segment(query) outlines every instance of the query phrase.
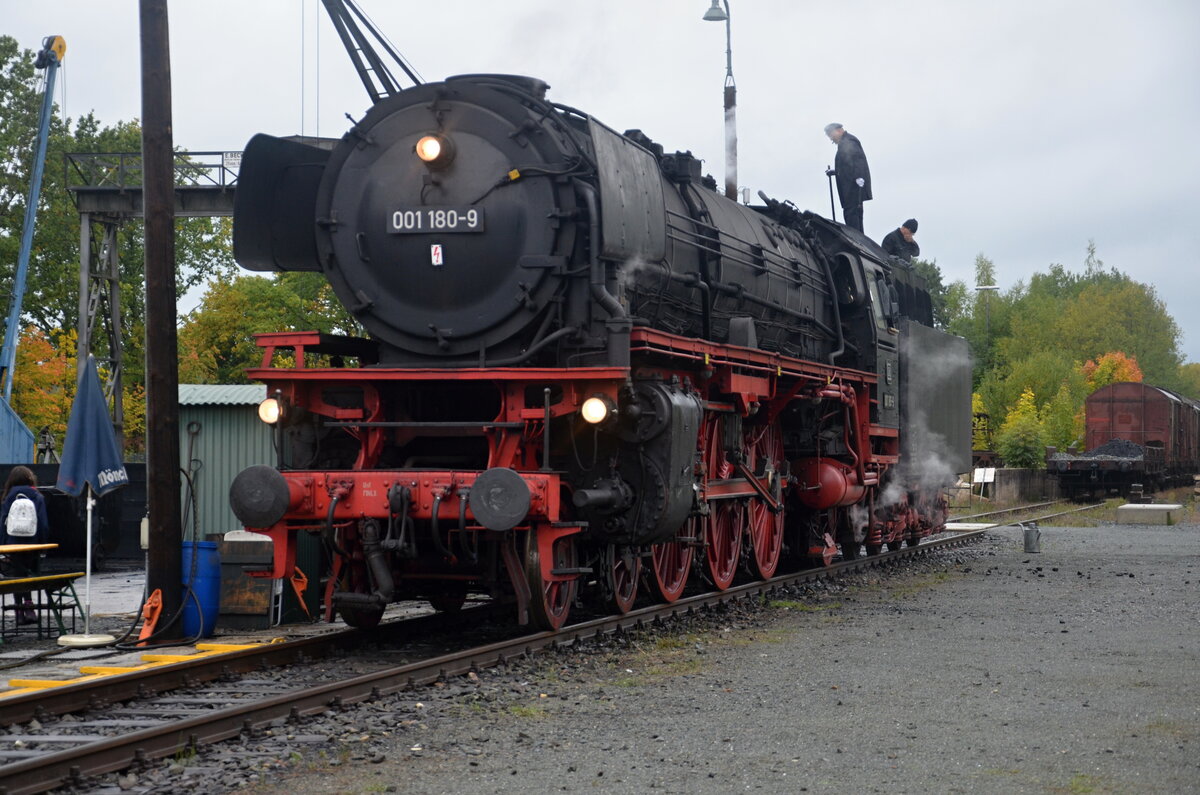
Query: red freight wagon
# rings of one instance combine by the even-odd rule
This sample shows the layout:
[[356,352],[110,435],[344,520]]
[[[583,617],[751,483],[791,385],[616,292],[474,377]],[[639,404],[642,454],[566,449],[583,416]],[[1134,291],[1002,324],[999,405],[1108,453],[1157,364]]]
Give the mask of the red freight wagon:
[[1125,494],[1132,483],[1141,483],[1148,491],[1187,480],[1200,469],[1200,403],[1163,388],[1141,383],[1119,382],[1101,388],[1088,397],[1085,404],[1086,424],[1086,454],[1060,453],[1048,447],[1047,464],[1050,472],[1057,475],[1064,490],[1073,495],[1083,492],[1118,490]]

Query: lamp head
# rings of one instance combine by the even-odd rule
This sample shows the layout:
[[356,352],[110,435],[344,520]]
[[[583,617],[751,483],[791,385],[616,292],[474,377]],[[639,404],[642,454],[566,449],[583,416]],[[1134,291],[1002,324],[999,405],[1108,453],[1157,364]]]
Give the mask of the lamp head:
[[721,6],[721,0],[712,0],[711,7],[703,14],[703,21],[714,21],[720,22],[728,20],[728,15]]

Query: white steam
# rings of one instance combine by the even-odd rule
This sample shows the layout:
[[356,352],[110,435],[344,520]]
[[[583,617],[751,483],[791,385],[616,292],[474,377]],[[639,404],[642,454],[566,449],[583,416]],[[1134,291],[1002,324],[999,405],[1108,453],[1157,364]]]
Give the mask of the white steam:
[[[906,423],[901,430],[907,454],[903,456],[893,476],[880,494],[877,505],[881,507],[900,503],[909,491],[936,491],[954,484],[957,478],[956,463],[969,467],[969,462],[961,462],[944,435],[934,430],[926,405],[909,405],[907,409]],[[904,335],[902,351],[908,365],[906,376],[913,383],[920,383],[925,394],[940,394],[946,391],[953,392],[959,380],[970,373],[971,361],[965,346],[943,347],[932,350],[924,346],[912,349],[914,334]]]

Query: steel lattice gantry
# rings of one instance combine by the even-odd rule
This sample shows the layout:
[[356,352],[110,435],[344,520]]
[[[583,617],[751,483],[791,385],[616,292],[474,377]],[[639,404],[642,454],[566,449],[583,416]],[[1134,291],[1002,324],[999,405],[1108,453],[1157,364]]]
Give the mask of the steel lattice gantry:
[[[78,356],[92,352],[109,373],[105,386],[107,398],[122,394],[123,348],[120,332],[120,266],[116,234],[127,220],[143,217],[142,153],[69,153],[64,156],[66,180],[80,214],[80,281],[78,338]],[[241,151],[233,152],[180,152],[175,155],[174,216],[186,218],[232,216]],[[331,150],[338,139],[291,136],[287,140]],[[112,400],[114,423],[120,444],[124,444],[124,416],[120,400]],[[102,323],[108,351],[95,351],[97,322]]]
[[[120,265],[116,233],[128,219],[142,217],[142,162],[140,153],[68,153],[65,158],[68,185],[80,214],[80,282],[77,350],[80,357],[92,352],[109,373],[105,385],[106,396],[112,401],[114,425],[120,444],[124,443],[124,418],[121,400],[112,398],[123,393],[123,347],[121,336]],[[180,153],[176,158],[175,217],[232,216],[237,168],[241,153]],[[102,324],[108,351],[95,351],[98,323]]]

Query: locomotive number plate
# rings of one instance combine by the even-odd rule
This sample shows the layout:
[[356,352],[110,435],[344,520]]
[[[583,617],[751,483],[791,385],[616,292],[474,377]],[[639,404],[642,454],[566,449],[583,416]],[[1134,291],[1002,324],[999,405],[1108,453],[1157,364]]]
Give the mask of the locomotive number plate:
[[388,221],[388,232],[394,234],[435,233],[473,233],[485,231],[485,217],[483,208],[473,207],[422,207],[418,208],[399,208],[391,214]]

